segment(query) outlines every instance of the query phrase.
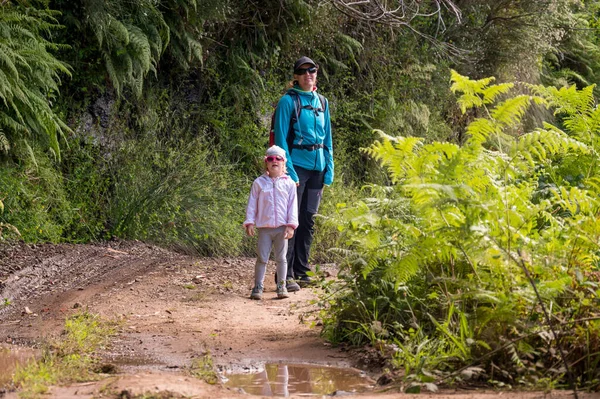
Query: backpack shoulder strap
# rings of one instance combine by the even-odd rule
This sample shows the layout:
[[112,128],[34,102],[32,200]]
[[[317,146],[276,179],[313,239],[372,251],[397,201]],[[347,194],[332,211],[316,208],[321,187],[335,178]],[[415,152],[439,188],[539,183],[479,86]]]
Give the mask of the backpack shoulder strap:
[[[300,96],[295,90],[291,89],[286,92],[286,94],[293,98],[292,99],[294,104],[294,111],[291,116],[287,135],[286,140],[288,146],[288,150],[291,156],[292,151],[294,142],[295,134],[293,126],[299,119],[302,106]],[[300,143],[303,141],[302,136],[300,130]]]
[[294,106],[294,113],[292,114],[292,118],[294,122],[298,120],[302,106],[299,94],[295,91],[295,90],[291,89],[286,92],[286,94],[293,98]]
[[321,111],[325,112],[324,111],[326,110],[327,102],[326,98],[324,96],[319,93],[317,93],[319,99],[321,104]]

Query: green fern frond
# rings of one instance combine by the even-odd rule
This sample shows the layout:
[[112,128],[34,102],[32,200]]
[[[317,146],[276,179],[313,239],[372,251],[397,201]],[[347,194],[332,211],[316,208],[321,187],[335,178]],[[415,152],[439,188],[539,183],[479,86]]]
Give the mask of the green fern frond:
[[563,87],[559,89],[555,87],[546,87],[539,85],[529,85],[528,87],[536,94],[548,101],[548,105],[554,109],[554,113],[557,114],[575,115],[579,112],[583,112],[592,108],[594,103],[594,97],[593,92],[595,85],[589,86],[579,91],[575,85],[567,87]]
[[363,45],[357,40],[349,36],[339,32],[336,36],[337,41],[342,47],[346,49],[346,54],[350,60],[352,60],[355,65],[357,65],[356,58],[363,50]]
[[565,79],[569,85],[576,83],[582,86],[587,86],[592,84],[584,75],[573,70],[568,68],[564,68],[557,72],[557,77]]
[[420,268],[420,262],[423,258],[421,253],[409,252],[398,257],[390,259],[389,267],[386,270],[386,278],[390,279],[390,280],[400,284],[406,282],[418,272]]
[[9,131],[11,131],[17,134],[17,136],[29,134],[29,130],[24,124],[17,121],[11,116],[1,111],[0,112],[0,126],[4,126]]
[[[152,25],[146,27],[146,34],[151,48],[152,54],[151,58],[155,61],[159,59],[165,49],[167,44],[164,43],[165,38],[160,34],[156,26]],[[168,41],[168,34],[167,39]]]
[[583,213],[595,215],[598,210],[599,200],[588,195],[587,190],[583,190],[576,187],[566,187],[562,186],[556,189],[551,189],[555,202],[564,209],[569,211],[570,215],[576,215],[580,213]]
[[23,143],[25,147],[29,156],[30,160],[35,167],[38,168],[37,160],[34,152],[28,141],[29,140],[23,140]]
[[491,117],[504,126],[515,126],[520,123],[522,118],[530,104],[530,96],[526,95],[518,95],[520,96],[513,97],[499,104],[491,111]]
[[377,141],[370,147],[363,151],[378,160],[382,165],[387,167],[391,174],[392,179],[396,184],[408,176],[412,174],[410,163],[404,161],[408,158],[413,159],[418,147],[422,146],[422,139],[415,137],[391,137],[380,131],[376,131],[384,140]]
[[590,154],[590,148],[585,144],[577,140],[571,138],[554,126],[551,130],[539,129],[527,134],[520,136],[516,142],[514,142],[510,152],[512,155],[521,154],[527,158],[532,166],[536,163],[531,155],[536,155],[536,161],[544,161],[550,155],[566,154],[570,152],[574,152],[582,154]]
[[365,202],[359,201],[353,206],[342,210],[345,220],[349,220],[351,224],[354,224],[357,219],[358,218],[368,213],[370,209]]
[[149,70],[151,65],[152,57],[151,47],[148,38],[142,30],[136,26],[128,25],[127,28],[129,35],[129,44],[130,52],[141,65],[141,74],[146,74]]
[[514,85],[510,83],[506,83],[492,86],[489,85],[496,79],[492,77],[476,80],[472,80],[465,76],[460,75],[452,69],[451,74],[451,91],[455,93],[458,92],[462,93],[457,100],[463,114],[467,109],[493,103],[499,95],[508,92]]
[[191,62],[194,58],[202,63],[203,63],[203,55],[202,53],[203,49],[201,43],[197,41],[190,38],[188,44],[190,48],[190,53],[191,55],[190,60]]
[[3,44],[4,43],[0,43],[0,63],[2,70],[6,76],[5,75],[5,79],[9,79],[18,80],[20,75],[17,68],[13,62],[13,59],[21,57]]
[[336,37],[341,43],[349,49],[350,53],[354,55],[358,53],[363,50],[363,46],[359,41],[355,39],[350,36],[340,33],[339,32],[336,36]]
[[494,76],[478,80],[472,80],[466,76],[461,75],[457,72],[455,70],[451,70],[451,83],[452,81],[451,89],[453,92],[474,93],[479,93],[495,80]]
[[485,88],[481,91],[484,98],[484,104],[491,104],[496,101],[499,95],[508,93],[515,85],[512,83],[503,83],[501,84],[493,85]]
[[373,258],[371,258],[363,265],[361,273],[362,277],[366,279],[369,274],[378,267],[379,263],[379,259]]
[[350,260],[353,260],[361,256],[356,251],[346,248],[337,248],[335,247],[328,250],[332,252],[339,255],[343,258]]
[[599,195],[600,193],[600,177],[591,177],[587,179],[586,178],[585,185],[588,187],[597,195]]
[[[43,35],[48,34],[59,26],[55,17],[58,13],[50,10],[27,7],[20,2],[0,7],[0,95],[3,105],[0,109],[0,125],[3,131],[3,139],[9,143],[23,140],[25,136],[34,137],[31,133],[36,134],[59,158],[60,154],[56,135],[61,129],[58,122],[59,118],[51,111],[50,102],[58,92],[61,74],[71,75],[68,66],[55,58],[49,51],[62,47],[45,39]],[[5,142],[2,146],[5,149],[15,146],[7,146]]]
[[[105,38],[114,43],[119,43],[122,47],[126,47],[130,41],[129,31],[126,25],[109,14],[106,16],[108,17],[107,26],[103,28],[105,28],[108,34],[112,35]],[[102,29],[102,27],[99,28]]]
[[115,90],[119,96],[122,90],[121,83],[121,78],[113,64],[110,54],[103,52],[102,56],[104,60],[106,69]]
[[471,122],[468,126],[466,131],[470,136],[475,143],[482,144],[487,141],[489,137],[499,132],[500,130],[498,125],[492,120],[484,118],[478,118]]
[[3,153],[8,153],[11,147],[8,139],[2,130],[0,128],[0,151],[5,152]]
[[136,97],[141,97],[143,90],[144,76],[140,75],[135,77],[134,76],[132,86]]
[[11,84],[2,69],[0,69],[0,97],[4,103],[5,107],[9,107],[9,103],[12,99],[13,94],[12,92],[12,88],[15,84]]

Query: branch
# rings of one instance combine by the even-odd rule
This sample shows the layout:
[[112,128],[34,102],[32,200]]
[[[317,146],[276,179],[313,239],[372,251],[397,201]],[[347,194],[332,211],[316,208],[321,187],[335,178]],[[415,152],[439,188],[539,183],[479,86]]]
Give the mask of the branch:
[[[332,0],[333,5],[340,11],[347,15],[361,20],[375,22],[395,26],[403,26],[408,24],[416,18],[421,17],[427,18],[436,17],[441,21],[444,26],[441,14],[443,8],[447,10],[460,21],[462,17],[460,9],[450,0],[394,0],[387,2],[383,2],[379,0]],[[421,6],[430,6],[432,11],[421,12]]]
[[460,22],[462,18],[462,13],[452,0],[391,0],[387,1],[377,0],[331,0],[337,10],[351,18],[362,21],[386,25],[395,28],[406,28],[419,37],[431,43],[441,53],[450,58],[466,59],[468,52],[448,43],[442,42],[435,37],[417,30],[412,23],[419,18],[437,18],[438,24],[436,35],[445,31],[446,27],[442,14],[445,9]]

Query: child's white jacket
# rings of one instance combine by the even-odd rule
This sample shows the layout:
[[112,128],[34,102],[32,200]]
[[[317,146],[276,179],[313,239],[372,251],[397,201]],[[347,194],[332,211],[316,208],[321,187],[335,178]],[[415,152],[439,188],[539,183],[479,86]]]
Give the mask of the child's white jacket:
[[257,178],[252,185],[251,191],[246,210],[246,219],[243,225],[245,226],[253,224],[258,228],[275,228],[285,225],[296,229],[298,225],[298,209],[296,188],[296,184],[287,174],[276,178],[271,178],[265,173]]

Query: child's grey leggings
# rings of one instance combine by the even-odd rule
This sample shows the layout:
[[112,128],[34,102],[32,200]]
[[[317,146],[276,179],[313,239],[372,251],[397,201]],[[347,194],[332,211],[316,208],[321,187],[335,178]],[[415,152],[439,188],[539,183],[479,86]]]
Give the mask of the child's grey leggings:
[[275,228],[258,228],[257,260],[255,266],[255,285],[263,286],[266,271],[266,267],[272,246],[274,250],[274,257],[276,262],[278,283],[285,280],[287,272],[287,264],[286,257],[288,240],[284,238],[286,226],[282,226]]

